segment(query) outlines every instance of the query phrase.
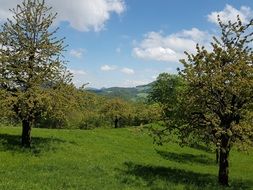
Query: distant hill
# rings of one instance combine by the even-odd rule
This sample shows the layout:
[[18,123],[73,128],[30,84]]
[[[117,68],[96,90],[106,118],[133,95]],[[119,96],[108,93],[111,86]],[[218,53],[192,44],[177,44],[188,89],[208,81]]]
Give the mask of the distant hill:
[[146,85],[142,85],[134,87],[114,87],[97,89],[89,88],[87,90],[96,94],[108,97],[118,97],[126,100],[133,101],[145,101],[147,97],[153,83],[150,83]]

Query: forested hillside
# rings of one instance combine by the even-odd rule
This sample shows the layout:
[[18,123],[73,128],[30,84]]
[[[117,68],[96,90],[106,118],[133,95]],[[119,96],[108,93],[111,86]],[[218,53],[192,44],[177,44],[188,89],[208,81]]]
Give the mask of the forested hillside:
[[99,95],[115,98],[116,97],[121,98],[125,100],[137,102],[143,102],[147,101],[147,97],[153,84],[154,83],[150,83],[150,84],[133,87],[129,88],[125,87],[126,88],[120,87],[103,88],[99,89],[87,89],[88,91],[93,92]]

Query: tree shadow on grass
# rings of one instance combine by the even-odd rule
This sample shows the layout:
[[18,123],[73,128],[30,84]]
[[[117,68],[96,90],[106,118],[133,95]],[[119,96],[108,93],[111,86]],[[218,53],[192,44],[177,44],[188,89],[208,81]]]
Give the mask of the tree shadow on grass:
[[205,145],[201,144],[198,144],[197,143],[189,145],[189,147],[203,151],[210,153],[213,153],[210,146]]
[[190,154],[186,153],[176,153],[164,151],[158,150],[156,150],[156,151],[159,155],[165,159],[177,162],[184,163],[193,163],[208,165],[216,165],[215,160],[214,160],[203,154],[197,155]]
[[0,134],[0,151],[9,151],[13,153],[29,153],[35,156],[39,156],[44,153],[47,152],[51,151],[54,152],[57,150],[57,145],[62,144],[60,143],[65,143],[66,141],[60,139],[54,138],[36,137],[32,137],[32,143],[31,148],[25,148],[21,146],[21,139],[20,135]]
[[[185,190],[186,189],[222,189],[217,183],[217,176],[209,174],[203,174],[176,168],[158,166],[144,165],[140,164],[136,164],[132,162],[124,162],[124,170],[119,170],[120,174],[121,182],[125,184],[143,185],[143,183],[139,183],[140,179],[145,181],[145,186],[147,186],[151,189],[174,189],[176,185],[183,185]],[[252,182],[240,181],[233,181],[231,185],[228,189],[234,189],[232,190],[243,189],[248,189],[252,186]],[[162,183],[163,188],[159,188],[158,185]]]

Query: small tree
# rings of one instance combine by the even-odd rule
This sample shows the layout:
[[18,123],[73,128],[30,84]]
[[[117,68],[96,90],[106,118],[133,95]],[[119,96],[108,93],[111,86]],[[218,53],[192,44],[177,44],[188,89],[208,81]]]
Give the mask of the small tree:
[[180,61],[184,64],[184,68],[181,72],[181,75],[188,85],[183,97],[184,118],[184,125],[181,125],[180,132],[185,137],[193,134],[200,137],[206,142],[218,142],[220,151],[218,180],[221,185],[228,186],[228,180],[229,163],[228,159],[231,148],[236,142],[239,145],[251,144],[253,141],[252,108],[253,100],[253,52],[251,48],[253,39],[253,35],[252,31],[253,21],[251,21],[247,24],[243,24],[238,15],[237,21],[233,23],[232,22],[224,23],[218,18],[221,29],[221,39],[215,37],[212,46],[212,51],[210,52],[203,47],[197,46],[197,54],[187,54],[189,59]]
[[150,92],[148,97],[149,101],[158,103],[163,111],[162,115],[164,120],[168,122],[172,122],[172,118],[173,118],[177,119],[173,116],[178,106],[177,107],[179,97],[178,96],[179,92],[182,91],[184,83],[183,82],[182,78],[178,75],[165,73],[161,73],[153,84]]
[[[161,116],[161,121],[158,126],[155,125],[150,127],[151,134],[153,135],[154,141],[156,144],[161,145],[167,142],[173,141],[177,140],[173,137],[172,133],[179,134],[178,130],[183,123],[181,122],[182,116],[182,110],[181,101],[182,97],[181,95],[185,88],[185,83],[183,79],[178,75],[165,73],[161,73],[153,84],[148,96],[149,102],[154,102],[158,104],[160,108]],[[178,143],[182,144],[183,141],[185,144],[185,139],[178,138]],[[179,136],[182,137],[182,135]]]
[[104,106],[101,111],[105,116],[106,117],[114,123],[114,128],[118,128],[121,127],[121,124],[123,120],[127,120],[131,113],[131,108],[129,103],[119,98],[115,98],[108,100],[106,104]]
[[51,8],[46,6],[44,0],[25,0],[14,9],[10,10],[14,16],[1,26],[0,35],[0,83],[1,99],[11,109],[13,114],[17,116],[22,121],[22,145],[30,147],[31,143],[31,127],[34,123],[36,117],[45,115],[46,112],[57,112],[54,108],[56,102],[62,101],[60,105],[67,99],[58,98],[64,94],[58,92],[66,87],[65,83],[70,82],[70,76],[66,71],[65,67],[61,59],[61,54],[64,49],[64,43],[63,39],[57,39],[54,36],[58,29],[53,30],[52,24],[57,14],[51,14]]

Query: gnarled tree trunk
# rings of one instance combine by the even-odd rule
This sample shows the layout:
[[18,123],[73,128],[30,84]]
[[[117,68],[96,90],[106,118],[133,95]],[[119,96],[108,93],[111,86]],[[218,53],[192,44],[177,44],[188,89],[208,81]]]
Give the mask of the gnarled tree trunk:
[[220,152],[219,150],[220,155],[219,162],[219,171],[218,180],[220,184],[224,186],[228,186],[229,185],[228,183],[229,165],[228,159],[229,155],[230,148],[229,141],[229,137],[226,135],[222,135],[221,139]]
[[23,120],[22,123],[22,140],[21,142],[22,146],[27,147],[31,147],[31,122],[30,122],[27,120]]

